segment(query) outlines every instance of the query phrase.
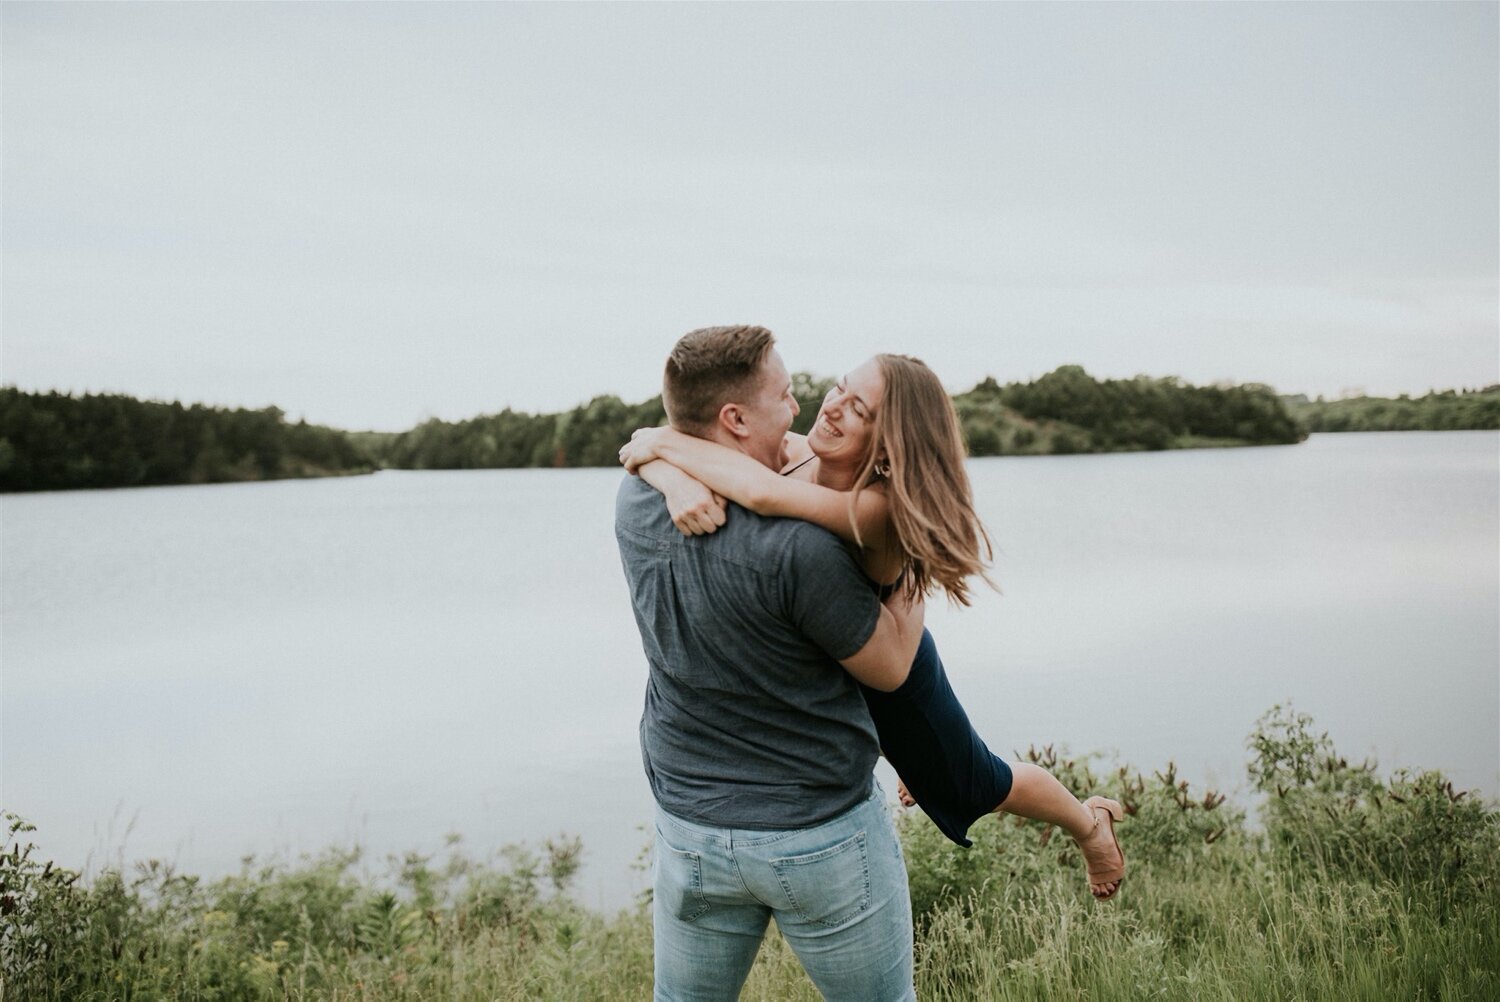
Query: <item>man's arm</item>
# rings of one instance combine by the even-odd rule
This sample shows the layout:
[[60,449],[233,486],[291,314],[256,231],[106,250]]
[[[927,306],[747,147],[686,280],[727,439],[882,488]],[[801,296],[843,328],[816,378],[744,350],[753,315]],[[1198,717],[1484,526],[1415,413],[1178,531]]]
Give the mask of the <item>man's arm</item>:
[[924,627],[925,601],[919,596],[909,602],[901,589],[883,602],[876,629],[860,651],[839,661],[847,671],[859,681],[877,690],[888,692],[897,688],[906,680],[920,643]]
[[882,603],[876,597],[872,583],[860,570],[853,555],[834,536],[808,525],[800,525],[788,550],[781,575],[789,616],[796,627],[860,682],[882,691],[893,691],[906,679],[923,632],[925,604],[921,597],[910,603],[900,591]]

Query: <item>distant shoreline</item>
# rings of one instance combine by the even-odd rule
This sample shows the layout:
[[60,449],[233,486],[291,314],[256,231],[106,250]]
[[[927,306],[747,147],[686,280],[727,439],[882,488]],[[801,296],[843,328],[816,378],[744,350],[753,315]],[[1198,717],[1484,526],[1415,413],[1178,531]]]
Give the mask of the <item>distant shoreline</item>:
[[[141,400],[123,395],[31,392],[0,386],[0,493],[247,482],[357,475],[384,469],[483,469],[610,467],[632,430],[666,422],[660,396],[632,405],[604,395],[566,412],[536,415],[509,410],[456,422],[432,419],[404,432],[351,431],[287,421],[280,409],[246,410]],[[1334,401],[1276,394],[1263,384],[1194,387],[1171,377],[1097,381],[1078,366],[1064,366],[1032,382],[1004,384],[988,379],[953,398],[971,456],[1069,455],[1294,444],[1315,432],[1492,430],[1500,428],[1500,385],[1473,391],[1435,391],[1421,398],[1356,398]],[[792,386],[802,411],[792,430],[806,431],[832,381],[798,372]]]

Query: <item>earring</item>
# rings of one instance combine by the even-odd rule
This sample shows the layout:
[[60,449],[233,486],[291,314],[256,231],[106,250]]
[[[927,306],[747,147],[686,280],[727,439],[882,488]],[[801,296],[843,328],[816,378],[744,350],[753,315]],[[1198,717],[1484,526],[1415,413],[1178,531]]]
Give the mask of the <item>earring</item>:
[[884,459],[877,462],[873,468],[873,472],[878,476],[882,478],[889,478],[891,471],[889,461]]

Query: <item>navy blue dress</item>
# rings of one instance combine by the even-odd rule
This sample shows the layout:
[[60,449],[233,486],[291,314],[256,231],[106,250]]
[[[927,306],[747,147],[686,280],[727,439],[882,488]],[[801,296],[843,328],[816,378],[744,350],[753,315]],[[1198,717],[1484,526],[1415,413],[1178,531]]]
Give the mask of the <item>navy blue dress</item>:
[[925,629],[907,680],[897,689],[888,693],[860,686],[877,730],[882,751],[919,805],[945,835],[960,846],[971,847],[966,831],[976,820],[990,813],[1007,798],[1013,781],[1010,766],[990,751],[975,731],[949,683],[930,632]]
[[[950,685],[930,632],[925,629],[908,677],[898,689],[888,693],[860,685],[876,729],[882,751],[921,808],[948,838],[964,848],[972,847],[966,831],[978,819],[992,812],[1009,794],[1012,783],[1011,768],[991,752],[973,728]],[[890,586],[871,583],[882,601],[901,587],[900,578]],[[781,474],[788,475],[816,458],[811,455]]]

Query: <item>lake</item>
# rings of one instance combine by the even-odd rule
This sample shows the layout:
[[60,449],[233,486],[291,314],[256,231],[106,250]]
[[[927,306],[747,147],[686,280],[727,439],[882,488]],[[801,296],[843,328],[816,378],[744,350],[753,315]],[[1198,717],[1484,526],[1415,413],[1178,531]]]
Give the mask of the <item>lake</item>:
[[[243,854],[294,854],[358,842],[372,853],[438,849],[456,831],[475,855],[564,832],[583,837],[587,860],[577,897],[603,909],[627,905],[646,879],[632,868],[652,815],[635,736],[646,672],[612,536],[616,470],[383,472],[358,478],[4,496],[0,503],[3,603],[0,803],[38,825],[34,838],[49,857],[75,869],[158,856],[205,876],[235,871]],[[1319,435],[1298,446],[1119,455],[980,459],[969,462],[979,506],[996,540],[998,594],[982,590],[970,610],[931,606],[928,619],[959,695],[980,731],[1001,754],[1051,742],[1152,770],[1175,759],[1183,776],[1247,800],[1244,741],[1261,712],[1288,698],[1328,730],[1342,753],[1392,766],[1443,768],[1461,787],[1500,792],[1500,432]]]

